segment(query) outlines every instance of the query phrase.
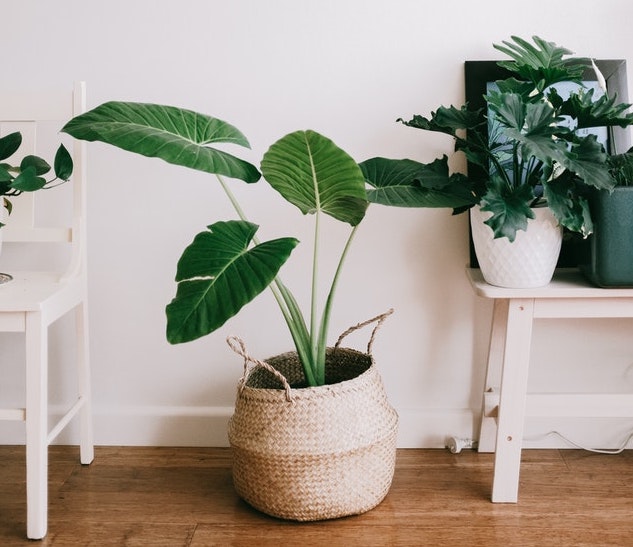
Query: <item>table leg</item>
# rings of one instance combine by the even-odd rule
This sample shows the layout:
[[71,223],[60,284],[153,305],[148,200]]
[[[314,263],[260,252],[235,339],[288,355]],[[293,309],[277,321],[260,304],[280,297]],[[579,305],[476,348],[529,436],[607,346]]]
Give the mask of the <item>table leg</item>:
[[504,357],[508,311],[508,299],[495,299],[492,318],[486,377],[482,405],[482,413],[478,448],[479,452],[491,453],[495,451],[499,397],[499,392],[501,381],[501,373]]
[[533,299],[509,299],[508,306],[505,347],[501,378],[496,447],[492,496],[492,502],[509,503],[516,503],[518,496],[519,477],[528,375],[534,304]]

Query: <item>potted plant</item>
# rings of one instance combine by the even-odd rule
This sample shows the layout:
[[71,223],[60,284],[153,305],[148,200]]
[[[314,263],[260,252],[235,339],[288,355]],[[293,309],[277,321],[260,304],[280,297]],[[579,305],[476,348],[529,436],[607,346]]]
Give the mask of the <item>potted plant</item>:
[[[633,114],[624,112],[631,106],[595,89],[588,89],[583,81],[583,72],[595,65],[590,59],[571,57],[571,51],[535,36],[532,43],[513,35],[511,40],[493,47],[512,58],[498,64],[512,73],[512,77],[500,81],[485,94],[486,112],[474,111],[467,107],[441,107],[428,118],[417,115],[408,121],[398,120],[411,127],[448,134],[455,138],[457,152],[464,153],[471,167],[467,176],[448,173],[446,157],[436,161],[433,177],[447,192],[462,195],[465,189],[472,193],[471,226],[476,253],[484,278],[491,284],[517,288],[545,285],[551,280],[560,247],[560,226],[588,237],[593,228],[587,197],[588,187],[610,191],[615,184],[604,145],[593,132],[595,128],[616,126],[625,127],[633,123]],[[537,244],[528,236],[533,229],[539,230]],[[545,251],[545,256],[534,258],[534,251]]]
[[[62,130],[81,140],[101,141],[123,149],[215,175],[237,213],[237,219],[213,222],[185,249],[177,265],[175,298],[166,306],[168,342],[176,344],[194,340],[215,331],[265,289],[271,289],[295,346],[295,351],[262,361],[249,356],[241,339],[229,338],[230,346],[244,358],[245,375],[239,385],[236,410],[229,427],[229,437],[234,453],[234,483],[239,494],[254,506],[274,516],[299,520],[317,520],[366,511],[381,501],[389,487],[394,469],[397,415],[388,403],[371,355],[372,333],[366,354],[328,344],[328,330],[336,288],[348,250],[371,201],[402,206],[427,206],[458,207],[470,203],[470,196],[446,195],[441,187],[421,187],[415,162],[375,159],[359,164],[324,135],[308,130],[292,132],[270,146],[258,167],[214,146],[222,142],[249,148],[248,141],[237,128],[219,119],[173,106],[110,101],[71,120]],[[312,292],[310,312],[304,316],[288,286],[281,279],[278,273],[299,241],[292,236],[261,242],[257,234],[259,227],[250,222],[224,177],[255,184],[262,176],[280,196],[314,218],[313,265],[308,271]],[[323,214],[349,225],[350,230],[325,298],[317,294],[321,222]],[[383,322],[385,313],[357,326]]]
[[588,262],[581,264],[581,270],[590,281],[599,287],[633,287],[633,148],[625,153],[610,155],[607,161],[611,173],[615,181],[615,187],[610,190],[593,190],[589,195],[589,203],[594,229],[589,239]]
[[14,132],[0,138],[0,195],[2,199],[0,206],[0,250],[4,233],[1,228],[5,225],[13,207],[11,199],[25,192],[32,192],[44,189],[49,189],[69,180],[73,170],[73,164],[72,159],[64,145],[60,145],[55,156],[53,169],[55,174],[54,178],[46,180],[45,176],[51,171],[51,167],[43,158],[33,155],[26,155],[18,162],[10,159],[19,149],[22,143],[22,133]]

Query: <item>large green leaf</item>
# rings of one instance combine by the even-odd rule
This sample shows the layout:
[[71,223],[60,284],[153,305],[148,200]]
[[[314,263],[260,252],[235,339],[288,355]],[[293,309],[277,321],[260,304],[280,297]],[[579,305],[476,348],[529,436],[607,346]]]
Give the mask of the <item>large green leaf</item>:
[[245,305],[268,287],[299,241],[293,238],[282,238],[260,244],[248,249],[258,227],[251,223],[242,221],[214,222],[206,231],[199,233],[185,250],[178,264],[176,278],[178,285],[176,296],[166,308],[167,320],[167,340],[174,344],[194,340],[212,332],[222,325]]
[[511,243],[515,240],[517,230],[526,230],[528,218],[535,218],[529,206],[534,198],[532,187],[526,184],[508,188],[498,176],[492,176],[488,190],[481,202],[483,211],[489,211],[493,215],[484,222],[492,228],[495,238],[507,237]]
[[522,79],[531,81],[541,91],[553,84],[564,81],[572,81],[581,82],[584,68],[590,64],[589,59],[577,58],[564,58],[574,52],[536,36],[532,38],[533,44],[517,36],[512,36],[510,41],[504,41],[500,44],[493,44],[494,48],[510,56],[514,61],[500,61],[498,65],[518,74]]
[[311,130],[300,130],[287,135],[273,144],[265,154],[260,165],[264,178],[289,202],[296,206],[305,214],[321,211],[339,220],[355,226],[363,219],[368,204],[365,189],[365,179],[356,161],[329,139]]
[[386,205],[405,207],[444,207],[457,208],[473,205],[476,201],[469,180],[463,175],[456,173],[449,176],[447,156],[428,164],[424,164],[408,159],[397,160],[382,158],[374,158],[364,161],[360,165],[368,184],[375,189],[367,190],[367,196],[370,202]]
[[[518,95],[506,96],[504,102],[506,115],[501,121],[498,134],[503,135],[502,142],[519,145],[519,151],[518,158],[511,157],[513,161],[507,163],[507,167],[511,169],[515,159],[526,161],[533,157],[546,165],[551,165],[553,160],[563,163],[567,154],[567,142],[554,138],[553,133],[557,130],[556,123],[558,119],[554,110],[548,105],[543,103],[527,104],[523,113],[513,120],[511,112],[518,112]],[[510,153],[514,154],[514,149],[510,148]]]
[[226,152],[206,146],[213,143],[229,143],[249,147],[249,143],[242,133],[233,126],[221,120],[196,112],[175,107],[152,104],[125,102],[108,102],[70,120],[61,130],[79,139],[104,142],[141,155],[160,158],[170,163],[210,173],[224,175],[249,182],[256,182],[261,175],[255,166]]
[[574,232],[579,232],[585,237],[592,233],[593,227],[588,203],[578,190],[576,177],[570,171],[565,171],[561,176],[544,184],[544,197],[546,198],[548,206],[561,225]]
[[468,130],[477,128],[483,124],[481,111],[470,110],[467,105],[464,105],[458,109],[454,106],[446,107],[440,106],[436,111],[431,113],[430,119],[420,115],[414,115],[412,119],[408,121],[399,118],[397,121],[402,123],[407,126],[419,129],[439,132],[455,136],[458,130]]
[[583,128],[613,126],[628,127],[633,121],[633,113],[624,112],[629,109],[631,105],[627,103],[618,103],[616,96],[610,97],[603,95],[594,100],[594,89],[586,90],[582,89],[575,93],[572,93],[566,101],[562,102],[560,110],[561,114],[573,117],[577,123],[577,128]]
[[571,148],[560,160],[561,165],[570,171],[576,174],[587,184],[595,187],[599,189],[611,189],[615,185],[615,181],[609,171],[609,166],[607,163],[607,155],[602,146],[597,140],[596,136],[590,134],[583,138],[578,142],[573,144]]
[[22,136],[20,132],[14,132],[0,138],[0,160],[4,160],[8,158],[18,150],[21,144],[22,140]]
[[628,186],[633,185],[633,148],[628,151],[620,154],[615,154],[608,156],[607,161],[609,169],[615,180],[616,186]]
[[523,80],[518,80],[515,78],[508,78],[504,80],[497,80],[495,83],[500,93],[517,94],[523,98],[524,102],[539,100],[542,95],[538,94],[534,95],[534,84],[531,82]]
[[507,137],[520,145],[521,149],[520,157],[526,160],[533,156],[547,165],[551,164],[552,160],[563,161],[566,156],[567,150],[567,145],[564,141],[560,141],[555,140],[550,136],[537,133],[528,135],[517,129],[504,128],[503,132]]
[[[488,146],[488,139],[486,131],[486,120],[481,110],[470,110],[466,104],[459,109],[453,106],[447,107],[442,106],[432,113],[430,119],[420,115],[416,115],[407,122],[400,117],[397,121],[414,128],[447,134],[455,138],[455,150],[463,152],[466,156],[469,162],[476,164],[487,170],[489,161]],[[466,138],[463,134],[466,129]]]
[[524,126],[526,114],[526,106],[521,96],[514,93],[501,93],[492,91],[485,96],[490,109],[494,114],[495,121],[507,127],[521,130]]

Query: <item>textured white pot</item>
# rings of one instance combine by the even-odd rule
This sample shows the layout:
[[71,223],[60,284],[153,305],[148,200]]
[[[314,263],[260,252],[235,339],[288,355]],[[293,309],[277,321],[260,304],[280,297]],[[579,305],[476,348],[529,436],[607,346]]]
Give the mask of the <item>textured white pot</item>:
[[492,285],[508,288],[531,288],[545,286],[551,281],[560,252],[562,240],[562,229],[548,207],[533,208],[536,218],[529,219],[526,231],[518,231],[514,242],[510,243],[506,237],[494,239],[492,229],[483,222],[491,216],[491,212],[482,212],[478,205],[470,210],[471,230],[476,254],[482,274],[486,282]]

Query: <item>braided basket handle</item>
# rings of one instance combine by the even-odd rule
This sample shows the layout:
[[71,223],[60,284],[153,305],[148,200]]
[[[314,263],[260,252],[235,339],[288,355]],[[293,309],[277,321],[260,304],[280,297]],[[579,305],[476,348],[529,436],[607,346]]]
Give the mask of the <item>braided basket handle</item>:
[[[254,358],[248,354],[244,341],[236,336],[228,336],[227,343],[232,350],[237,354],[243,357],[244,361],[244,373],[238,384],[238,389],[241,394],[251,373],[258,367],[264,368],[280,381],[285,391],[286,400],[293,403],[292,391],[291,387],[286,378],[277,370],[269,364],[263,361]],[[367,347],[367,354],[371,355],[373,343],[377,332],[387,317],[391,315],[395,310],[389,309],[388,311],[351,327],[340,335],[334,347],[336,349],[339,347],[342,341],[346,336],[359,329],[372,323],[376,323],[372,331]]]
[[260,367],[265,369],[281,382],[285,391],[286,401],[293,402],[291,387],[285,377],[273,367],[264,361],[259,360],[254,358],[248,354],[245,344],[242,339],[236,336],[228,336],[227,343],[233,351],[244,358],[244,373],[238,384],[238,388],[240,393],[242,392],[250,375],[256,368]]
[[367,354],[371,356],[373,343],[377,332],[384,322],[387,317],[394,313],[393,307],[384,313],[353,326],[348,329],[340,335],[334,347],[338,348],[344,338],[353,332],[370,324],[375,322],[376,324],[373,329],[367,346]]

